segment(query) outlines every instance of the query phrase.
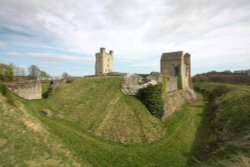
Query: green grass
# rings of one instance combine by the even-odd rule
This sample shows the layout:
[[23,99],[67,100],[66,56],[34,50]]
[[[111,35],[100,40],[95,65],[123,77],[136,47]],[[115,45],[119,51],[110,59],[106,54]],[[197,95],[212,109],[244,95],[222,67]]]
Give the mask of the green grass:
[[[8,115],[4,114],[9,110],[2,107],[2,104],[8,104],[1,100],[0,111],[0,136],[4,144],[0,145],[0,162],[1,166],[28,166],[42,164],[39,166],[59,166],[63,164],[66,166],[88,166],[117,167],[146,166],[164,167],[168,166],[179,167],[186,166],[189,160],[192,156],[191,152],[193,143],[195,141],[197,129],[200,125],[204,108],[203,100],[200,96],[199,100],[191,104],[186,104],[178,111],[171,115],[164,124],[149,114],[140,101],[133,97],[127,96],[122,94],[120,89],[121,77],[95,77],[80,79],[71,84],[66,84],[58,88],[53,96],[47,99],[29,101],[19,98],[15,100],[21,104]],[[104,133],[112,136],[111,138],[103,137],[96,135],[95,127],[100,124],[109,112],[110,108],[112,111],[111,118],[106,119],[108,130]],[[127,136],[128,134],[135,135],[137,140],[142,142],[138,144],[134,142],[129,144],[124,144],[119,141],[112,141],[116,136],[120,136],[120,132],[125,132],[124,138],[134,139],[134,136]],[[161,130],[163,135],[153,142],[148,143],[146,134],[158,134],[157,129]],[[50,108],[53,112],[54,116],[48,117],[40,111],[45,108]],[[120,99],[115,103],[109,104],[109,102],[119,97]],[[23,128],[27,133],[22,135]],[[10,151],[4,151],[7,147]],[[140,132],[139,135],[133,131]],[[98,94],[95,90],[101,91]],[[139,138],[142,134],[143,138]]]
[[[199,89],[206,95],[209,103],[205,106],[201,95],[196,102],[184,104],[178,111],[174,113],[164,122],[154,118],[140,101],[133,97],[125,95],[121,92],[122,77],[90,77],[78,79],[72,83],[62,85],[47,99],[28,101],[8,93],[13,99],[14,105],[10,104],[7,96],[0,95],[0,166],[69,166],[134,167],[172,167],[211,166],[215,167],[226,166],[240,166],[245,167],[249,166],[249,137],[250,131],[249,127],[250,117],[250,89],[246,86],[225,85],[230,91],[223,94],[213,92],[221,88],[221,84],[205,83],[199,85]],[[51,116],[47,116],[41,112],[44,108],[51,110]]]
[[[0,95],[0,166],[50,166],[61,165],[72,166],[80,164],[74,156],[60,141],[57,136],[52,133],[48,132],[47,126],[41,122],[35,117],[31,115],[29,111],[20,103],[16,100],[14,105],[9,104],[6,97]],[[82,163],[83,165],[87,163]]]
[[97,136],[100,136],[106,139],[123,143],[139,143],[152,142],[161,138],[164,134],[162,123],[157,119],[151,116],[151,115],[146,108],[137,98],[123,94],[121,88],[122,77],[90,77],[88,78],[81,78],[70,84],[66,84],[60,87],[56,90],[54,95],[49,98],[48,102],[52,111],[54,111],[54,115],[56,118],[66,120],[77,123],[82,128]]
[[134,166],[155,166],[159,167],[172,166],[185,166],[190,157],[190,153],[195,136],[196,130],[199,125],[204,106],[201,99],[193,104],[188,104],[172,115],[164,125],[164,130],[166,134],[161,140],[150,144],[149,143],[139,144],[123,144],[102,139],[93,135],[74,122],[60,119],[49,119],[40,113],[38,109],[45,105],[46,101],[26,102],[32,113],[49,127],[50,131],[61,139],[66,147],[74,153],[81,162],[88,162],[94,166]]
[[48,90],[49,86],[49,81],[43,81],[42,84],[42,94],[46,92]]
[[[196,147],[196,150],[194,154],[199,155],[196,157],[202,161],[201,165],[206,166],[233,166],[233,165],[245,167],[250,165],[250,154],[249,147],[250,139],[249,141],[250,133],[250,90],[246,89],[246,86],[242,87],[238,85],[221,84],[207,83],[201,83],[197,85],[199,90],[201,90],[207,98],[209,102],[208,104],[211,109],[205,114],[207,115],[204,119],[205,124],[204,124],[207,130],[203,130],[198,138],[203,139]],[[220,95],[214,91],[218,91],[218,88],[226,90],[230,90]],[[203,161],[206,160],[207,162]]]

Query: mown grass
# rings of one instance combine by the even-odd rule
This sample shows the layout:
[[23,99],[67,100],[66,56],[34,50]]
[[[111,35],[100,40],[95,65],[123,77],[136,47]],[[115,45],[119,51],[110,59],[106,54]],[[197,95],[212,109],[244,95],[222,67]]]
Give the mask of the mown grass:
[[88,162],[94,166],[106,166],[110,167],[115,166],[155,166],[159,167],[174,166],[176,167],[181,166],[185,166],[190,156],[191,147],[195,137],[196,130],[199,125],[204,105],[201,99],[193,104],[188,104],[184,106],[177,112],[172,115],[164,124],[164,130],[166,134],[162,139],[153,143],[133,144],[124,144],[108,141],[93,135],[85,129],[82,129],[78,123],[67,120],[59,119],[50,119],[39,112],[39,109],[46,106],[46,101],[25,102],[30,109],[31,114],[32,113],[49,127],[51,133],[52,133],[59,137],[67,148],[72,151],[79,161]]
[[[20,100],[15,99],[15,105],[12,105],[7,102],[9,100],[5,97],[0,94],[0,166],[6,167],[11,166],[65,166],[75,166],[80,164],[76,159],[72,153],[59,141],[56,135],[47,131],[47,126],[41,122],[35,117],[31,115],[29,111],[18,101]],[[82,166],[87,163],[82,162]]]
[[[192,145],[195,140],[197,129],[200,125],[204,108],[203,99],[200,97],[198,101],[185,105],[179,110],[169,117],[167,121],[162,123],[152,116],[147,111],[140,101],[133,97],[127,96],[122,94],[120,88],[121,77],[92,77],[78,80],[71,84],[66,84],[58,88],[55,93],[47,99],[35,100],[30,101],[20,98],[14,99],[21,104],[16,106],[15,112],[8,112],[9,110],[0,106],[0,133],[0,138],[5,140],[5,144],[0,147],[0,166],[77,166],[128,167],[152,167],[164,167],[168,166],[179,167],[186,166],[188,161],[192,156]],[[112,109],[112,113],[106,121],[108,129],[106,135],[117,136],[124,132],[129,131],[123,137],[133,138],[134,136],[126,136],[129,134],[134,135],[138,138],[142,134],[144,134],[142,142],[138,143],[123,144],[122,142],[113,141],[109,138],[96,135],[95,127],[106,118],[108,111]],[[163,136],[150,143],[145,140],[146,138],[147,129],[154,130],[160,127]],[[53,116],[48,116],[41,112],[41,110],[50,108]],[[117,97],[121,98],[115,103],[108,103]],[[131,131],[144,131],[140,135]],[[8,116],[2,113],[11,113]],[[21,134],[24,129],[26,134]],[[6,104],[3,100],[0,104]],[[25,121],[31,121],[31,124],[26,122]],[[102,91],[103,95],[98,94]],[[9,152],[4,151],[8,148]],[[150,134],[158,133],[157,131]]]
[[149,143],[160,139],[164,134],[164,132],[161,121],[151,116],[151,115],[146,108],[137,98],[123,94],[121,88],[122,77],[85,77],[77,80],[70,84],[66,84],[60,87],[56,90],[54,95],[49,98],[48,102],[52,111],[54,111],[54,115],[56,118],[66,120],[77,123],[82,128],[89,131],[95,135],[100,136],[106,139],[123,143]]

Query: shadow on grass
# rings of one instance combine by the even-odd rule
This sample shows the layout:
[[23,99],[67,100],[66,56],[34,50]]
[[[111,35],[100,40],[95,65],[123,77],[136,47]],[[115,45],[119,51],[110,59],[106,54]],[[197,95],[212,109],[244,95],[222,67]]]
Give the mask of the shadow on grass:
[[192,167],[198,165],[203,161],[205,161],[208,159],[208,155],[212,148],[211,147],[208,143],[209,143],[209,138],[211,133],[212,134],[213,133],[211,129],[211,123],[210,125],[213,115],[213,114],[211,106],[208,102],[204,107],[204,109],[201,115],[202,118],[201,119],[200,125],[197,130],[194,142],[192,146],[190,156],[187,162],[186,167]]

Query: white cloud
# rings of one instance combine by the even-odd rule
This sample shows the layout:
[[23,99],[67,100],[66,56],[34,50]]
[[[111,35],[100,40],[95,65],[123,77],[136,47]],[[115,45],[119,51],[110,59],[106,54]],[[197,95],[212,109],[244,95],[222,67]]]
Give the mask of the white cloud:
[[22,53],[12,52],[8,52],[4,54],[7,56],[9,56],[23,58],[32,58],[44,60],[51,61],[69,61],[74,62],[89,63],[93,63],[94,59],[90,57],[84,57],[72,55],[57,54],[43,53]]
[[[173,0],[110,0],[106,1],[96,0],[83,0],[66,1],[56,0],[52,1],[48,0],[39,1],[27,0],[23,1],[15,0],[4,1],[0,0],[0,38],[2,37],[13,45],[26,48],[26,50],[37,47],[37,49],[49,54],[33,53],[22,54],[20,55],[39,59],[54,60],[58,59],[72,62],[79,61],[83,62],[88,61],[93,62],[95,53],[99,51],[99,47],[104,47],[115,50],[115,61],[122,63],[129,63],[130,67],[139,67],[147,69],[159,66],[159,60],[162,52],[181,50],[191,53],[193,62],[194,68],[215,69],[222,66],[227,68],[237,56],[238,68],[243,62],[247,67],[250,51],[250,0],[219,0],[221,1],[207,0],[202,1],[192,0],[179,1]],[[59,55],[49,53],[50,50],[57,50],[83,55],[79,56],[65,54]]]
[[0,49],[5,48],[6,45],[5,44],[3,41],[0,41]]

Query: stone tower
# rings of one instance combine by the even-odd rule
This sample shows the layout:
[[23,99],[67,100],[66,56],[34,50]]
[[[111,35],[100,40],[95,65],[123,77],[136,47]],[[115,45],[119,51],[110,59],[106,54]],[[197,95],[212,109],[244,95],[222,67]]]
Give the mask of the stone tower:
[[166,80],[167,86],[167,92],[176,91],[174,90],[183,89],[187,89],[191,87],[191,71],[190,69],[191,65],[190,58],[190,54],[188,53],[183,53],[183,51],[179,51],[177,52],[163,53],[161,59],[161,71],[162,77],[163,75]]
[[97,75],[101,75],[106,74],[112,72],[113,62],[113,52],[111,49],[108,54],[107,52],[106,54],[106,49],[104,48],[100,48],[100,53],[96,53],[96,57],[95,70],[95,74]]

